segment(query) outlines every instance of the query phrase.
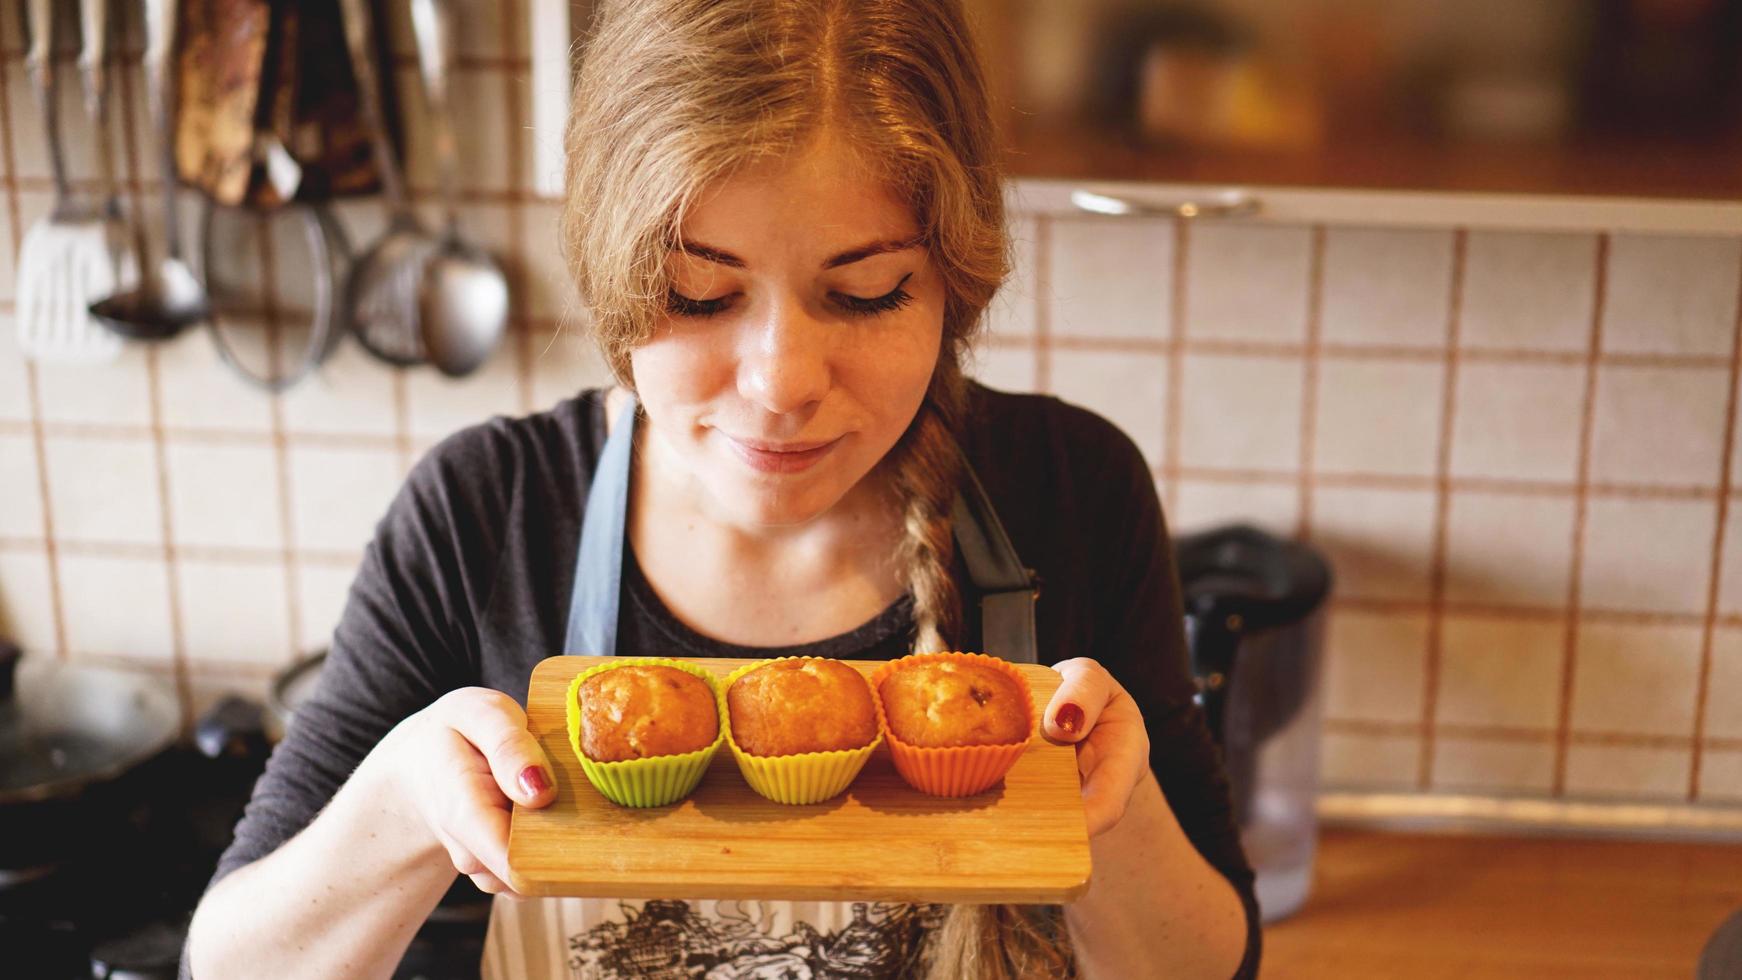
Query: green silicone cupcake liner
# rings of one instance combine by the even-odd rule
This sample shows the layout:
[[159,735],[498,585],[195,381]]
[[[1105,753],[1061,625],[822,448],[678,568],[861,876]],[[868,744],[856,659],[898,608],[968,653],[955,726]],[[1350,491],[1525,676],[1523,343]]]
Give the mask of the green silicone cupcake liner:
[[678,802],[694,790],[726,736],[724,712],[720,712],[719,734],[709,746],[688,753],[612,762],[597,762],[587,757],[581,749],[578,692],[581,684],[591,676],[621,667],[637,665],[662,665],[682,670],[703,680],[715,696],[716,706],[720,704],[720,690],[710,671],[689,662],[662,658],[622,658],[584,670],[572,680],[568,690],[566,712],[569,742],[589,782],[606,798],[617,804],[634,807],[658,807]]
[[734,670],[716,688],[723,734],[742,775],[754,791],[773,802],[795,805],[817,803],[833,798],[846,790],[883,739],[881,732],[869,743],[861,748],[796,754],[784,756],[756,756],[745,752],[732,737],[727,691],[738,679],[754,669],[782,660],[814,658],[783,657],[749,663]]

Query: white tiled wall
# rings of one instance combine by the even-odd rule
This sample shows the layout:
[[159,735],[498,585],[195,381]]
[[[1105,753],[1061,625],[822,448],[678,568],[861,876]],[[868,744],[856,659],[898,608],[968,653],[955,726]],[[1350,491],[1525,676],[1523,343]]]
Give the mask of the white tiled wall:
[[[1049,391],[1099,410],[1128,431],[1149,459],[1177,530],[1242,519],[1321,547],[1338,573],[1326,676],[1325,778],[1334,787],[1742,803],[1742,540],[1730,511],[1742,465],[1733,449],[1742,240],[1314,227],[1016,215],[1016,275],[994,304],[974,372],[1000,387]],[[8,322],[0,331],[0,629],[35,651],[129,666],[174,677],[190,713],[227,690],[260,691],[273,672],[328,637],[367,535],[417,454],[448,432],[493,414],[536,411],[606,376],[570,317],[573,302],[554,241],[557,205],[528,194],[523,4],[466,3],[461,37],[466,229],[498,253],[516,284],[512,332],[497,358],[465,382],[384,368],[347,342],[316,376],[282,397],[264,397],[233,380],[198,333],[76,370],[23,362]],[[49,208],[48,168],[22,72],[16,14],[0,17],[5,65],[0,138],[0,267],[11,268],[22,229]],[[433,181],[401,22],[397,29],[414,187],[426,206]],[[382,226],[377,204],[355,200],[337,209],[358,242]],[[275,277],[288,303],[299,276],[287,265]],[[128,173],[150,179],[149,153],[134,153]],[[0,310],[10,315],[11,276],[0,276]],[[135,146],[148,146],[138,112],[128,120]]]

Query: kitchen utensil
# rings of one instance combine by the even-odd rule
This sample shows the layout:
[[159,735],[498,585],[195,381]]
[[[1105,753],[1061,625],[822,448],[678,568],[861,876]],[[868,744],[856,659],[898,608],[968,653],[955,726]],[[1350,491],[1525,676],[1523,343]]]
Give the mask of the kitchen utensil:
[[[817,900],[1061,903],[1073,900],[1088,887],[1090,858],[1074,747],[1036,737],[999,787],[974,797],[952,799],[919,794],[900,779],[881,745],[844,794],[822,804],[788,806],[767,801],[748,787],[729,753],[718,753],[694,793],[677,805],[645,810],[612,805],[587,782],[567,735],[565,700],[570,681],[582,671],[613,658],[567,655],[545,659],[531,673],[527,704],[528,728],[553,764],[557,801],[540,811],[516,807],[511,818],[508,858],[512,887],[526,895],[743,898]],[[1039,665],[1019,665],[1039,705],[1047,702],[1061,681],[1058,672]],[[706,659],[693,661],[723,678],[748,660]],[[845,661],[869,677],[878,662]]]
[[176,150],[184,185],[226,204],[271,209],[292,201],[319,202],[376,190],[379,170],[368,148],[368,131],[361,114],[355,74],[346,48],[341,0],[198,0],[184,5],[176,63],[178,86]]
[[[271,393],[289,389],[319,366],[330,354],[342,333],[342,309],[336,285],[351,261],[351,248],[341,225],[324,204],[291,204],[266,212],[222,205],[205,197],[201,229],[202,256],[201,269],[213,310],[206,322],[220,359],[251,385]],[[240,236],[252,236],[259,222],[295,221],[307,251],[312,301],[306,337],[300,354],[280,369],[277,356],[264,357],[265,368],[252,367],[227,336],[226,313],[230,297],[238,297],[245,306],[252,291],[253,281],[228,283],[220,251]]]
[[74,198],[69,188],[60,133],[54,81],[52,0],[29,0],[31,40],[27,58],[28,74],[44,123],[55,188],[54,204],[48,217],[32,224],[22,240],[16,275],[18,340],[24,356],[43,361],[92,362],[112,359],[120,352],[120,340],[103,330],[86,310],[91,300],[111,293],[117,286],[115,254],[104,213]]
[[[128,288],[136,282],[137,260],[143,246],[136,241],[130,253],[124,242],[126,231],[117,184],[112,134],[108,116],[108,70],[107,66],[108,0],[80,0],[82,46],[79,61],[86,115],[95,138],[102,198],[97,213],[104,224],[104,234],[109,246],[115,269],[116,288]],[[103,332],[105,338],[113,335]]]
[[1295,911],[1307,897],[1316,845],[1320,700],[1318,691],[1324,627],[1323,609],[1331,586],[1330,569],[1314,550],[1243,525],[1180,536],[1176,548],[1192,663],[1209,727],[1220,745],[1229,777],[1235,819],[1248,857],[1257,873],[1257,895],[1264,922],[1274,921]]
[[228,206],[247,202],[251,189],[262,182],[257,147],[263,127],[258,121],[262,101],[288,87],[275,83],[269,91],[264,81],[284,59],[275,57],[275,6],[288,15],[295,5],[273,3],[269,0],[199,0],[186,4],[178,25],[178,41],[172,62],[177,100],[172,109],[176,122],[174,145],[179,175],[186,187]]
[[344,0],[343,16],[346,39],[358,85],[362,115],[370,137],[390,217],[389,229],[357,257],[346,283],[344,305],[349,326],[365,348],[380,359],[398,366],[421,364],[426,358],[418,317],[418,294],[426,265],[436,252],[439,241],[424,228],[408,200],[395,151],[387,132],[372,52],[372,19],[366,0]]
[[205,289],[182,258],[177,203],[177,172],[173,147],[172,90],[173,80],[167,65],[174,46],[176,0],[144,0],[146,36],[144,59],[150,93],[153,125],[160,141],[165,229],[165,257],[154,266],[142,250],[140,257],[141,279],[135,288],[116,293],[92,306],[91,311],[113,331],[129,337],[148,340],[168,339],[207,315],[209,304]]
[[488,254],[460,237],[457,210],[457,156],[447,80],[454,40],[452,8],[448,0],[411,0],[412,22],[418,50],[420,70],[432,116],[434,143],[446,220],[440,247],[425,269],[419,293],[419,323],[429,361],[448,376],[465,376],[481,365],[499,345],[508,319],[508,284],[502,269]]

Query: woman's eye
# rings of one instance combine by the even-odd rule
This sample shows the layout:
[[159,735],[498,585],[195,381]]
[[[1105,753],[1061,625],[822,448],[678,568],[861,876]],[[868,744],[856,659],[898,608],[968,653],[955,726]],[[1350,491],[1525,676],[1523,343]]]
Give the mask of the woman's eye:
[[903,307],[912,300],[912,296],[903,288],[913,273],[909,273],[898,282],[894,289],[884,295],[872,298],[864,298],[841,294],[833,294],[836,300],[847,313],[857,316],[872,316],[892,311]]
[[[910,303],[913,297],[903,287],[913,274],[909,273],[901,279],[891,291],[880,296],[867,298],[832,292],[830,297],[847,313],[852,316],[869,317],[896,310]],[[697,299],[686,296],[673,289],[668,289],[666,307],[669,314],[681,317],[704,318],[712,317],[724,312],[730,304],[732,294],[712,299]]]
[[713,317],[726,309],[729,296],[712,299],[696,299],[685,296],[673,290],[668,290],[667,301],[667,310],[671,315],[687,317]]

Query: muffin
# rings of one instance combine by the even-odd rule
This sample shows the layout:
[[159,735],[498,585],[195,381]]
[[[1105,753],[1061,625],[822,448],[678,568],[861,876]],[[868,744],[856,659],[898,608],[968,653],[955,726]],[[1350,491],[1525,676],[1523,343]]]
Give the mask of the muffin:
[[588,780],[606,798],[621,805],[639,807],[664,806],[681,800],[695,789],[724,738],[717,691],[709,671],[684,661],[655,658],[622,658],[584,670],[571,681],[566,705],[569,741]]
[[1036,722],[1032,690],[1016,666],[1005,661],[976,653],[927,653],[907,657],[881,666],[872,678],[883,728],[897,773],[912,787],[930,795],[953,797],[976,795],[991,788],[1013,768],[1026,751]]
[[718,712],[714,691],[699,677],[667,665],[645,664],[604,671],[586,679],[578,688],[581,751],[595,762],[612,762],[680,754],[702,749],[714,742],[718,734]]
[[844,663],[820,658],[781,658],[744,665],[726,677],[720,699],[726,741],[748,784],[763,797],[782,804],[820,803],[845,791],[882,739],[874,698],[862,674]]
[[733,736],[741,750],[759,757],[858,749],[875,740],[878,730],[874,704],[867,682],[857,670],[838,661],[815,658],[790,658],[766,663],[735,680],[726,691]]
[[914,664],[892,672],[878,687],[890,733],[908,745],[922,747],[1007,744],[1026,741],[1030,729],[1027,697],[1020,682],[1008,672],[971,659],[950,659]]

